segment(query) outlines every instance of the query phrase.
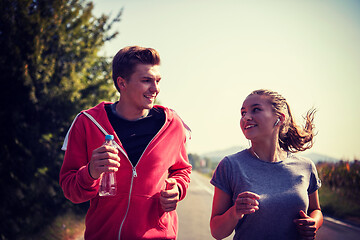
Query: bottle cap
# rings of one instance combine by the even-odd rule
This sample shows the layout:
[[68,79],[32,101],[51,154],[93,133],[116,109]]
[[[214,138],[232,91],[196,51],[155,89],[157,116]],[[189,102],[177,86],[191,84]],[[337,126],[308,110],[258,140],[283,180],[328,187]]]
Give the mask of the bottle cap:
[[113,140],[114,138],[114,136],[112,135],[106,135],[105,138],[105,140]]

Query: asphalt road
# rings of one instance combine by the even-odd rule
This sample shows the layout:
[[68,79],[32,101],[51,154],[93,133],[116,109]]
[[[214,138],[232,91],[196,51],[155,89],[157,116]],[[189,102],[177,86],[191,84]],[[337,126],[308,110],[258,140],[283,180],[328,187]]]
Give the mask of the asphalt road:
[[[209,179],[194,171],[192,174],[190,186],[188,190],[187,197],[178,205],[177,209],[179,217],[179,227],[178,240],[202,240],[213,239],[210,232],[209,221],[211,212],[211,208],[213,193],[213,188],[209,181]],[[316,240],[360,240],[360,228],[356,227],[340,222],[338,222],[333,219],[325,217],[323,226],[319,229]],[[232,235],[225,239],[232,239],[233,235]]]

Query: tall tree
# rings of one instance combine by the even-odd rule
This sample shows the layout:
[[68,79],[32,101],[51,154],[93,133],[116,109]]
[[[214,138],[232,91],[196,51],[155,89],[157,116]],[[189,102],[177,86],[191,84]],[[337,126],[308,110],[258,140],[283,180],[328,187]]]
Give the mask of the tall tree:
[[116,91],[112,84],[109,59],[97,55],[104,43],[114,38],[118,32],[112,32],[113,23],[120,21],[121,12],[111,20],[106,14],[98,18],[92,14],[93,4],[78,0],[0,0],[0,45],[2,49],[0,57],[0,77],[1,81],[0,94],[0,193],[0,239],[15,239],[20,233],[24,234],[35,231],[47,221],[58,213],[66,203],[58,183],[58,176],[63,157],[60,147],[67,130],[74,116],[81,110],[97,103],[102,100],[111,100],[115,98]]

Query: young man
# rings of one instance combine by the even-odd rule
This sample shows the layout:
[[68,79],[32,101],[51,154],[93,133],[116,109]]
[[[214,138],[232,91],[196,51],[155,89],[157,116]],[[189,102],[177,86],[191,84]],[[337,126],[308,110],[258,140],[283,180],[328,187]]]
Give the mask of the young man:
[[[190,180],[191,166],[188,161],[185,145],[186,140],[185,125],[175,112],[162,106],[153,105],[159,91],[159,84],[161,77],[159,72],[160,56],[154,49],[134,46],[121,49],[113,59],[113,78],[115,86],[120,93],[120,101],[113,103],[103,102],[96,106],[79,114],[75,120],[64,142],[65,156],[60,175],[60,184],[66,197],[74,203],[90,201],[90,206],[86,218],[85,239],[175,239],[177,234],[177,215],[175,210],[178,202],[184,198]],[[98,196],[100,176],[105,172],[115,172],[117,184],[117,194],[113,196]],[[102,146],[106,134],[112,134],[119,147],[118,149],[107,146]]]

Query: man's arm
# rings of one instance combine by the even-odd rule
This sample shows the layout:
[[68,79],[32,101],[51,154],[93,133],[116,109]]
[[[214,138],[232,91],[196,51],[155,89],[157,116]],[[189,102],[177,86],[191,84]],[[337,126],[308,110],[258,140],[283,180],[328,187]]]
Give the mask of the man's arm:
[[97,195],[99,186],[99,179],[95,179],[90,176],[89,169],[89,163],[86,146],[86,142],[85,135],[82,129],[84,129],[83,122],[84,119],[82,114],[76,121],[72,127],[69,135],[68,144],[64,159],[63,164],[60,171],[60,186],[62,187],[65,197],[74,203],[80,203],[85,202],[91,199]]
[[189,162],[185,146],[185,143],[186,139],[185,139],[180,149],[179,154],[175,163],[169,170],[169,178],[172,178],[176,180],[177,188],[178,186],[179,196],[179,201],[183,200],[185,198],[190,181],[190,176],[192,168],[191,164]]

